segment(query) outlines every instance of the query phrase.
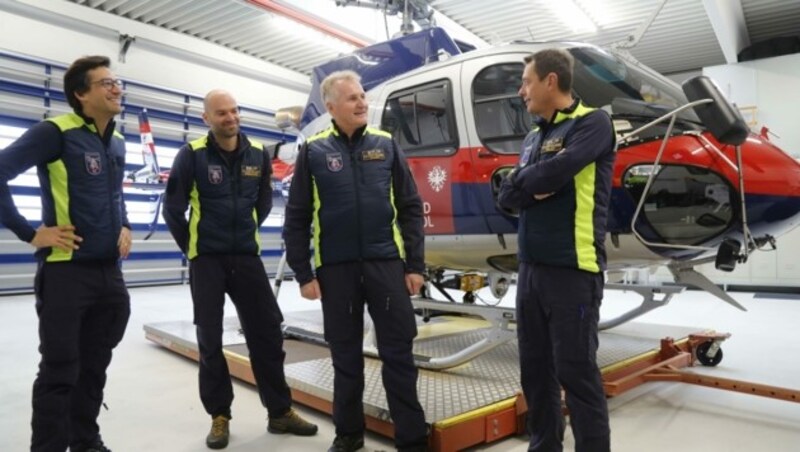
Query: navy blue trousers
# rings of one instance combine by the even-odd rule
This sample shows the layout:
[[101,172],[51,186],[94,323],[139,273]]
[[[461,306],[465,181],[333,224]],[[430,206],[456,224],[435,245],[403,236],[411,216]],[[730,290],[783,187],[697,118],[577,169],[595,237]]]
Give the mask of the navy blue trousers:
[[106,381],[106,370],[112,358],[112,351],[123,337],[130,313],[130,299],[119,267],[116,262],[62,263],[40,263],[35,279],[36,307],[39,318],[40,360],[38,373],[33,385],[32,404],[32,432],[31,451],[64,452],[68,446],[74,450],[79,450],[99,438],[97,419],[103,399],[103,392]]
[[325,338],[330,347],[334,370],[334,388],[333,417],[337,435],[363,435],[365,424],[362,399],[364,390],[363,325],[364,305],[366,305],[375,327],[379,355],[382,361],[382,378],[390,413],[395,428],[394,437],[398,450],[424,450],[427,444],[427,427],[417,393],[418,372],[413,360],[412,342],[417,333],[415,317],[405,281],[404,263],[399,260],[387,260],[325,265],[318,269],[317,276],[321,288]]
[[520,264],[516,305],[522,388],[528,406],[527,427],[531,437],[528,451],[545,452],[559,452],[563,450],[562,444],[565,427],[561,404],[561,388],[563,387],[576,443],[576,452],[608,452],[610,434],[606,399],[600,373],[596,363],[599,313],[604,283],[602,273],[590,273],[575,269],[554,267],[524,262]]
[[279,417],[289,411],[292,402],[291,394],[284,375],[284,363],[283,336],[280,326],[283,318],[271,288],[260,257],[255,255],[200,255],[190,262],[190,280],[194,309],[194,318],[200,355],[199,378],[200,397],[206,412],[212,416],[223,415],[231,417],[231,406],[234,396],[229,370],[224,356],[222,343],[225,294],[229,295],[236,309],[245,337],[252,369],[262,403],[266,408],[270,417]]

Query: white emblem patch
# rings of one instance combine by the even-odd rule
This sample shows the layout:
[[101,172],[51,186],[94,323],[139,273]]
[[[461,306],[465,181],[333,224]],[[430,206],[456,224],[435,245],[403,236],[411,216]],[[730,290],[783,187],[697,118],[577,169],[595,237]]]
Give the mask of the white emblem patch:
[[442,190],[447,179],[447,174],[444,169],[437,165],[429,171],[427,179],[431,187],[434,191],[438,193]]

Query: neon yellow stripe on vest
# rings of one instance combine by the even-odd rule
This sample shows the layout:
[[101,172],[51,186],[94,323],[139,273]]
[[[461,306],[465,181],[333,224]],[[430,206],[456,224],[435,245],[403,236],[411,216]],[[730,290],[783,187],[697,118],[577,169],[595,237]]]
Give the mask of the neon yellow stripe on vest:
[[555,124],[559,123],[568,119],[573,119],[581,117],[586,115],[590,113],[596,109],[588,107],[583,104],[584,103],[579,103],[575,110],[570,113],[566,114],[562,112],[558,112],[554,121],[552,122]]
[[594,245],[594,212],[595,204],[594,200],[595,190],[596,164],[592,163],[582,169],[574,178],[576,198],[575,229],[574,238],[579,269],[596,273],[600,271],[597,261],[596,249]]
[[318,187],[312,175],[313,205],[313,237],[314,257],[315,265],[317,268],[322,266],[322,261],[320,243],[321,228],[319,216],[319,212],[321,205],[321,201],[319,196]]
[[395,204],[395,200],[393,184],[391,184],[390,193],[390,202],[392,206],[393,211],[392,226],[393,234],[393,238],[394,242],[398,249],[399,255],[401,259],[405,259],[406,255],[405,254],[404,241],[400,230],[397,224],[398,213]]
[[[69,205],[70,201],[69,197],[68,180],[66,167],[63,160],[59,159],[47,165],[51,192],[55,207],[56,221],[56,225],[70,225],[72,222],[69,213]],[[47,262],[57,262],[68,261],[72,259],[72,250],[66,251],[53,247],[49,255],[46,259]]]
[[306,140],[306,144],[329,136],[332,135],[338,136],[338,134],[333,126],[330,127],[312,136]]

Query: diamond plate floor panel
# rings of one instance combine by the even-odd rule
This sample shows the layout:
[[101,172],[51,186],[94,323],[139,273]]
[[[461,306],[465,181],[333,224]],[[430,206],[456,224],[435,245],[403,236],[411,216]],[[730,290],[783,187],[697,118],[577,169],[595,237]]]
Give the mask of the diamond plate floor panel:
[[[444,371],[420,370],[418,384],[419,398],[425,412],[427,422],[434,423],[513,397],[520,392],[517,341],[511,341],[492,350],[464,365]],[[630,323],[600,334],[598,365],[603,368],[659,348],[660,339],[666,337],[681,338],[703,329]],[[326,400],[333,400],[333,369],[330,358],[288,363],[284,369],[290,387]],[[487,328],[482,328],[463,333],[452,333],[415,340],[414,354],[439,358],[454,353],[481,339]],[[390,420],[381,377],[381,362],[368,356],[365,360],[365,382],[364,405],[366,415],[385,421]],[[169,336],[171,340],[196,348],[194,326],[189,322],[164,322],[145,326],[146,331]],[[293,312],[285,314],[285,322],[295,330],[304,330],[311,336],[321,337],[323,332],[321,311]],[[245,343],[240,331],[237,318],[226,318],[224,324],[224,342],[226,346]],[[448,322],[460,322],[458,318],[439,317],[424,325],[444,325]],[[235,354],[246,353],[246,347],[236,347]],[[369,317],[365,315],[365,330],[371,325]],[[234,352],[231,347],[225,347],[228,352]]]

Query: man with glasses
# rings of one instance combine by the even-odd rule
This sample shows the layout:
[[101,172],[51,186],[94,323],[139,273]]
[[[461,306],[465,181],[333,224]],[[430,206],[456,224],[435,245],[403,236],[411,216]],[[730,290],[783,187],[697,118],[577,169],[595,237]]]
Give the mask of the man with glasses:
[[[130,312],[129,296],[121,273],[120,259],[126,259],[131,249],[131,231],[122,194],[122,181],[125,164],[125,144],[122,135],[115,131],[114,116],[121,111],[121,86],[109,68],[110,60],[102,55],[76,59],[64,74],[64,95],[75,112],[50,118],[35,125],[0,153],[0,221],[21,239],[35,247],[38,269],[35,278],[36,309],[39,319],[40,355],[39,371],[33,386],[31,451],[38,451],[102,452],[110,450],[104,446],[96,421],[103,398],[107,367],[110,363],[113,349],[122,339]],[[41,224],[35,229],[15,206],[7,182],[33,166],[37,167],[41,190]]]

